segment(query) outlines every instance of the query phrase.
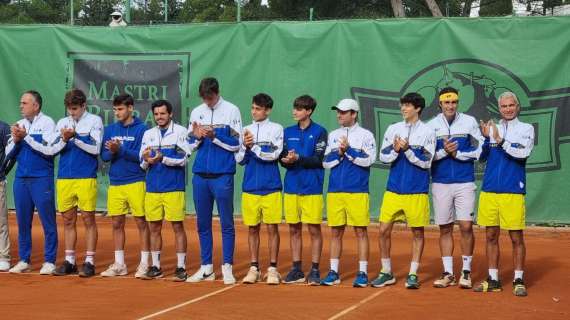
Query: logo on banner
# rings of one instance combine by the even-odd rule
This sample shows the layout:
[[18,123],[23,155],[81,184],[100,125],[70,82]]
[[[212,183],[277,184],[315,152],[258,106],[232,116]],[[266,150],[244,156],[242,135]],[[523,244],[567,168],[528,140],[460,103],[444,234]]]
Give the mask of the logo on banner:
[[[504,67],[487,61],[475,59],[453,59],[435,63],[419,71],[403,84],[399,91],[382,90],[381,88],[351,88],[352,96],[359,101],[361,108],[360,120],[363,126],[374,133],[377,141],[382,141],[383,135],[390,124],[402,121],[399,103],[399,98],[409,92],[419,92],[426,100],[426,107],[422,113],[422,121],[428,121],[440,112],[439,108],[438,93],[442,88],[450,86],[459,90],[460,96],[458,111],[474,116],[478,120],[500,119],[497,99],[501,93],[508,91],[514,92],[519,99],[521,110],[518,119],[533,125],[535,129],[535,144],[533,152],[527,163],[527,171],[548,171],[560,169],[559,144],[570,142],[570,109],[562,107],[570,103],[570,88],[544,89],[537,91],[531,91],[523,80]],[[388,168],[376,161],[375,166]],[[481,172],[482,166],[476,169]]]
[[79,88],[86,93],[89,112],[100,116],[106,126],[114,121],[112,106],[113,99],[117,96],[126,93],[134,97],[135,115],[150,127],[155,125],[150,105],[156,100],[163,99],[170,101],[173,106],[174,119],[178,123],[185,121],[187,112],[183,106],[188,106],[190,95],[189,81],[190,73],[190,53],[146,53],[142,54],[130,53],[92,53],[68,52],[68,71],[67,88]]

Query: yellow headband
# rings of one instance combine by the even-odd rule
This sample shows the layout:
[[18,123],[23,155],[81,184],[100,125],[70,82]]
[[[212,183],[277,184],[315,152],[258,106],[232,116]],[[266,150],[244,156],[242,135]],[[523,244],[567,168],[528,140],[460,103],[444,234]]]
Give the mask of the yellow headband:
[[458,94],[457,94],[453,92],[447,92],[449,93],[445,93],[439,96],[439,100],[440,102],[447,101],[455,101],[459,100]]

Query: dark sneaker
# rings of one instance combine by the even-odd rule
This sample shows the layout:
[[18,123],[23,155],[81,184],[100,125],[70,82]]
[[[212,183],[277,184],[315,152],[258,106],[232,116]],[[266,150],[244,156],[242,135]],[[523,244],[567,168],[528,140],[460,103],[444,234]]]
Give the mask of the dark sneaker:
[[66,260],[61,265],[57,267],[53,273],[53,275],[58,276],[63,276],[72,274],[76,274],[78,270],[77,271],[77,266],[74,264],[72,264]]
[[307,283],[312,286],[319,286],[321,283],[320,275],[320,271],[317,269],[311,269],[308,275],[307,279]]
[[361,272],[358,272],[355,279],[353,283],[353,287],[359,288],[360,287],[367,287],[369,283],[367,274],[365,272],[359,271]]
[[161,269],[155,266],[151,266],[148,270],[147,273],[140,279],[147,280],[151,280],[157,278],[162,278],[163,276]]
[[420,285],[419,280],[416,274],[408,274],[406,281],[405,286],[407,289],[419,289]]
[[490,278],[486,279],[488,280],[483,281],[476,286],[476,287],[472,289],[476,292],[501,292],[502,288],[500,280],[493,280]]
[[172,281],[177,282],[185,282],[188,276],[185,269],[183,268],[176,268],[175,272],[172,278]]
[[330,270],[327,275],[321,282],[322,285],[330,286],[337,285],[341,283],[340,277],[339,277],[338,273],[333,270]]
[[386,273],[380,272],[380,273],[377,278],[372,281],[371,284],[372,287],[380,288],[388,285],[392,285],[396,283],[396,279],[390,271],[390,273]]
[[85,262],[79,272],[79,276],[84,278],[91,277],[95,275],[95,267],[92,263],[88,262]]
[[523,297],[528,295],[523,279],[519,278],[518,278],[513,281],[513,294],[516,296]]
[[305,277],[304,273],[300,270],[295,268],[293,268],[287,275],[284,280],[283,283],[287,284],[300,283],[304,283],[305,281]]

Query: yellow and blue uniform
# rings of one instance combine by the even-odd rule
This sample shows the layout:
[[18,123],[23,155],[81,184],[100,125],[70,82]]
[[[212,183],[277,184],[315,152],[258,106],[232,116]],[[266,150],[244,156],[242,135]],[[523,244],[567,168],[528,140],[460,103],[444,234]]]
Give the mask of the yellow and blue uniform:
[[[410,227],[422,227],[429,224],[429,172],[435,150],[435,131],[419,120],[415,124],[410,124],[403,121],[389,126],[385,134],[380,151],[379,161],[391,164],[387,185],[380,212],[380,222],[389,223],[397,221],[406,221]],[[405,151],[396,152],[393,147],[393,143],[396,137],[408,140],[409,148]]]
[[105,148],[102,148],[101,155],[101,159],[106,162],[110,162],[109,175],[110,185],[107,192],[107,208],[109,216],[123,215],[129,212],[134,216],[139,217],[145,217],[144,204],[146,190],[145,175],[145,171],[140,167],[139,154],[144,133],[148,128],[139,118],[134,117],[132,122],[128,125],[118,122],[112,124],[105,127],[102,144],[104,145],[107,141],[116,140],[121,144],[117,153],[112,153]]
[[532,125],[521,122],[516,118],[510,121],[501,120],[497,127],[499,135],[503,139],[499,145],[493,137],[493,132],[489,133],[490,138],[485,139],[480,159],[487,162],[483,178],[482,191],[480,195],[477,221],[480,226],[498,226],[503,229],[510,230],[521,230],[525,228],[525,211],[526,175],[525,168],[526,162],[532,151],[534,144],[534,129]]
[[[328,225],[332,227],[345,225],[354,226],[369,226],[369,182],[370,168],[376,159],[376,144],[373,134],[356,123],[351,127],[343,127],[330,132],[323,162],[323,168],[331,169],[329,180],[327,199],[327,215]],[[340,142],[343,137],[347,138],[349,146],[345,153],[341,156],[339,152]]]
[[30,263],[30,259],[32,246],[31,237],[32,220],[35,208],[37,208],[44,232],[44,257],[46,262],[55,263],[57,251],[58,240],[56,223],[54,179],[54,169],[53,154],[46,146],[51,143],[55,132],[55,122],[41,112],[31,120],[22,119],[17,122],[18,126],[26,129],[27,134],[24,140],[15,143],[11,137],[5,149],[6,161],[16,160],[17,166],[13,185],[14,199],[18,228],[18,248],[20,260]]
[[278,164],[278,160],[283,148],[283,127],[266,119],[262,121],[256,122],[244,128],[252,133],[254,140],[253,146],[249,149],[242,145],[240,147],[240,151],[235,155],[236,160],[240,165],[245,166],[245,171],[242,186],[242,216],[244,224],[250,226],[256,226],[262,222],[268,224],[279,224],[282,220],[282,198],[281,194],[282,186]]
[[[139,154],[141,161],[141,167],[147,171],[146,178],[145,215],[147,221],[160,221],[164,219],[168,221],[183,221],[185,217],[185,168],[187,160],[191,153],[190,147],[187,142],[187,132],[185,128],[171,121],[168,127],[163,129],[157,126],[148,130],[144,133]],[[152,157],[159,151],[163,156],[162,161],[152,165],[145,161],[142,157],[143,153],[147,148],[150,148]]]
[[64,212],[76,207],[83,211],[95,211],[96,207],[97,193],[97,182],[96,182],[98,162],[98,158],[101,148],[103,130],[103,126],[101,118],[86,111],[77,122],[70,115],[58,121],[56,128],[56,134],[62,129],[74,128],[76,135],[65,143],[59,136],[55,139],[52,146],[54,154],[59,152],[60,156],[58,171],[58,177],[56,185],[58,210]]
[[285,219],[287,223],[292,224],[303,223],[316,224],[320,224],[322,221],[323,210],[324,206],[323,195],[324,169],[322,163],[327,143],[327,131],[323,127],[312,121],[307,128],[303,129],[297,124],[287,128],[284,131],[284,136],[283,149],[281,157],[285,157],[290,150],[294,150],[299,156],[298,160],[292,164],[280,163],[287,169],[284,180],[284,203]]

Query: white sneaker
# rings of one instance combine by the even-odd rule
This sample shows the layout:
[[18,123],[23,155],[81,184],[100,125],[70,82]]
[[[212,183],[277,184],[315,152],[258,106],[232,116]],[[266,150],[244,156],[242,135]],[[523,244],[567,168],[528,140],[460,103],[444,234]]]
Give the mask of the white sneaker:
[[9,270],[10,273],[24,273],[29,272],[31,271],[31,267],[30,264],[29,264],[24,261],[19,261],[15,266],[10,269]]
[[149,267],[147,264],[142,264],[141,262],[137,268],[135,275],[135,278],[140,278],[138,279],[145,277]]
[[123,276],[128,274],[127,265],[123,264],[114,263],[109,266],[107,270],[101,272],[101,276],[104,277],[108,277]]
[[40,270],[40,275],[52,275],[54,272],[56,268],[55,264],[48,262],[44,262]]
[[0,260],[0,272],[7,272],[10,268],[10,262],[7,260]]
[[221,268],[223,277],[223,280],[224,284],[228,285],[232,285],[236,283],[236,280],[233,274],[233,266],[230,264],[226,263],[224,264],[223,264]]
[[269,267],[267,270],[266,279],[266,283],[270,285],[276,285],[280,284],[281,280],[281,277],[279,273],[275,267]]
[[213,270],[213,265],[209,264],[211,265],[201,265],[200,269],[195,273],[191,276],[186,279],[186,282],[195,283],[203,281],[214,281],[215,279],[215,274]]
[[247,284],[253,284],[261,280],[261,273],[256,266],[251,266],[246,276],[243,278],[242,283]]

